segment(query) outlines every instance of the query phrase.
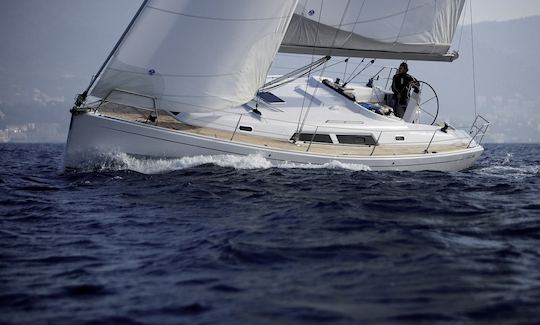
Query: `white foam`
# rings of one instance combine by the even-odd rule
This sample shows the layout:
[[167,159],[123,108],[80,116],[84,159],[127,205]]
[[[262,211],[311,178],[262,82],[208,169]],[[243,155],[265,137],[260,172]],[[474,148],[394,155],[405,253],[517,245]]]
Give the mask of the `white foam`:
[[319,165],[315,164],[307,164],[291,163],[287,162],[279,164],[274,167],[283,168],[293,168],[314,169],[343,169],[355,171],[367,171],[371,170],[368,166],[361,164],[355,164],[345,163],[338,161],[334,160],[327,163]]
[[504,160],[503,159],[502,165],[506,165],[510,164],[511,158],[512,160],[513,154],[511,153],[507,153]]
[[492,165],[481,168],[475,170],[475,172],[481,175],[500,178],[515,179],[519,180],[534,176],[540,173],[540,165],[524,165],[518,166],[519,162],[514,162],[514,154],[508,151],[502,160],[495,161]]
[[494,177],[505,178],[522,179],[538,175],[540,172],[540,165],[511,166],[505,164],[499,165],[493,165],[482,168],[475,170],[475,172],[482,175]]
[[284,162],[285,163],[273,163],[260,155],[249,155],[245,156],[229,155],[213,155],[186,157],[174,159],[158,159],[140,158],[134,157],[124,153],[112,153],[102,156],[98,159],[99,163],[98,169],[103,170],[130,170],[145,174],[156,174],[169,172],[198,166],[206,164],[211,164],[222,167],[229,167],[237,169],[257,169],[280,168],[292,169],[296,168],[301,169],[342,169],[356,171],[366,171],[371,169],[367,166],[359,164],[350,164],[337,161],[332,161],[321,165]]

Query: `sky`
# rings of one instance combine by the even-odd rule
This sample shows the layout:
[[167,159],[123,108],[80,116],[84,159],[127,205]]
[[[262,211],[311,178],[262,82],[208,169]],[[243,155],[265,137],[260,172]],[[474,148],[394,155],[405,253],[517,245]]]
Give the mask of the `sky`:
[[[473,23],[488,21],[502,21],[540,15],[540,0],[472,0],[473,19]],[[469,0],[467,0],[467,15],[466,17],[467,23],[470,22]]]

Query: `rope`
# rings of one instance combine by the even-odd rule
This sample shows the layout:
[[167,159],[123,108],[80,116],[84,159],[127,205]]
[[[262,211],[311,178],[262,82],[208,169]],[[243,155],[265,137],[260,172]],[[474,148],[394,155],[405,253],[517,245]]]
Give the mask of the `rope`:
[[347,80],[345,81],[345,85],[347,84],[354,79],[369,67],[375,62],[375,59],[373,59],[367,63],[365,67],[356,74]]
[[[364,62],[365,58],[363,58],[353,71],[354,72],[351,72],[350,76],[354,75],[354,74],[359,67],[360,67],[363,62]],[[348,78],[349,81],[353,79],[352,78]],[[348,79],[344,79],[345,82]]]
[[470,12],[470,16],[471,28],[470,26],[471,34],[471,39],[472,61],[472,65],[473,87],[473,93],[474,99],[473,97],[474,107],[474,114],[475,118],[478,114],[477,113],[477,106],[476,85],[476,80],[475,65],[474,40],[473,25],[473,21],[472,0],[469,6]]
[[[348,61],[346,61],[347,59],[343,60],[342,60],[334,63],[325,67],[324,69],[330,68],[337,65]],[[319,69],[318,70],[318,66],[316,70],[313,70],[313,73],[315,73],[319,72],[323,70],[323,68]],[[336,74],[340,72],[336,71],[331,71],[332,73],[336,73]]]

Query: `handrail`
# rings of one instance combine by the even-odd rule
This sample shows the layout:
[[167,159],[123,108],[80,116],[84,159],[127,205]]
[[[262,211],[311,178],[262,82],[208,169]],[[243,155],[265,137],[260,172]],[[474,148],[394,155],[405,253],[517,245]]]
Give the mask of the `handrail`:
[[[472,140],[467,144],[467,148],[470,148],[470,145],[475,137],[476,136],[481,134],[477,131],[476,135],[472,137],[459,137],[448,139],[438,140],[438,144],[442,144],[446,142],[453,142],[461,140],[463,144],[467,143],[462,140]],[[375,143],[371,151],[370,156],[373,155],[377,147],[379,147],[379,142],[383,134],[391,133],[395,133],[395,130],[385,130],[381,131],[378,131],[378,135]],[[310,151],[311,145],[315,142],[314,140],[317,134],[322,130],[319,129],[329,128],[325,126],[317,125],[314,132],[311,137],[306,152]],[[434,142],[437,133],[441,128],[437,128],[429,131],[433,131],[431,138],[427,145],[423,151],[423,153],[428,153],[431,146]],[[486,123],[479,127],[485,135],[487,128]],[[422,143],[418,142],[417,145],[422,145]],[[342,130],[351,130],[349,129],[343,128]],[[372,135],[374,135],[372,129],[371,131]],[[336,128],[332,128],[330,129],[336,130]],[[423,133],[427,130],[422,130]],[[349,143],[344,145],[350,145]]]
[[[102,102],[113,102],[106,100],[115,92],[123,93],[127,94],[146,98],[153,100],[152,101],[153,108],[150,108],[141,106],[129,105],[118,103],[119,104],[132,107],[141,109],[146,110],[154,111],[156,115],[156,117],[155,121],[153,121],[156,126],[158,123],[158,109],[156,101],[158,99],[154,96],[151,96],[131,91],[120,89],[114,88],[116,89],[111,89],[103,99]],[[95,111],[97,111],[101,105],[101,104],[97,107],[96,107]]]
[[95,82],[101,74],[112,57],[116,52],[120,46],[120,45],[128,33],[146,5],[149,0],[144,0],[140,6],[136,13],[132,18],[128,25],[121,36],[116,43],[106,59],[101,66],[96,74],[92,76],[90,83],[87,87],[85,91],[77,96],[75,103],[75,107],[79,107],[85,102],[89,92],[91,88]]
[[[474,132],[474,136],[471,136],[471,138],[467,146],[467,148],[469,148],[473,141],[479,136],[481,137],[477,143],[479,145],[480,145],[485,135],[490,124],[490,123],[487,119],[482,116],[478,114],[475,118],[472,125],[471,126],[469,131],[469,135],[473,134],[473,130]],[[479,121],[480,120],[484,122],[483,124],[477,125]]]

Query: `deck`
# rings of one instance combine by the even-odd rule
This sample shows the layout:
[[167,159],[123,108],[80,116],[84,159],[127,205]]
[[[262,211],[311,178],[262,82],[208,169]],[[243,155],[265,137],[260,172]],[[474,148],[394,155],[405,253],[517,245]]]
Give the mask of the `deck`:
[[[190,125],[181,122],[168,112],[162,110],[158,111],[158,115],[157,124],[148,120],[149,110],[136,108],[112,103],[104,103],[99,108],[98,112],[102,115],[122,120],[153,125],[182,133],[186,133],[241,143],[290,151],[315,153],[318,154],[336,156],[382,156],[401,155],[424,154],[427,146],[395,145],[380,145],[376,146],[362,145],[330,144],[316,143],[292,143],[288,141],[253,135],[237,132],[232,132]],[[449,152],[466,149],[468,145],[450,145],[432,144],[429,149],[430,152]]]

